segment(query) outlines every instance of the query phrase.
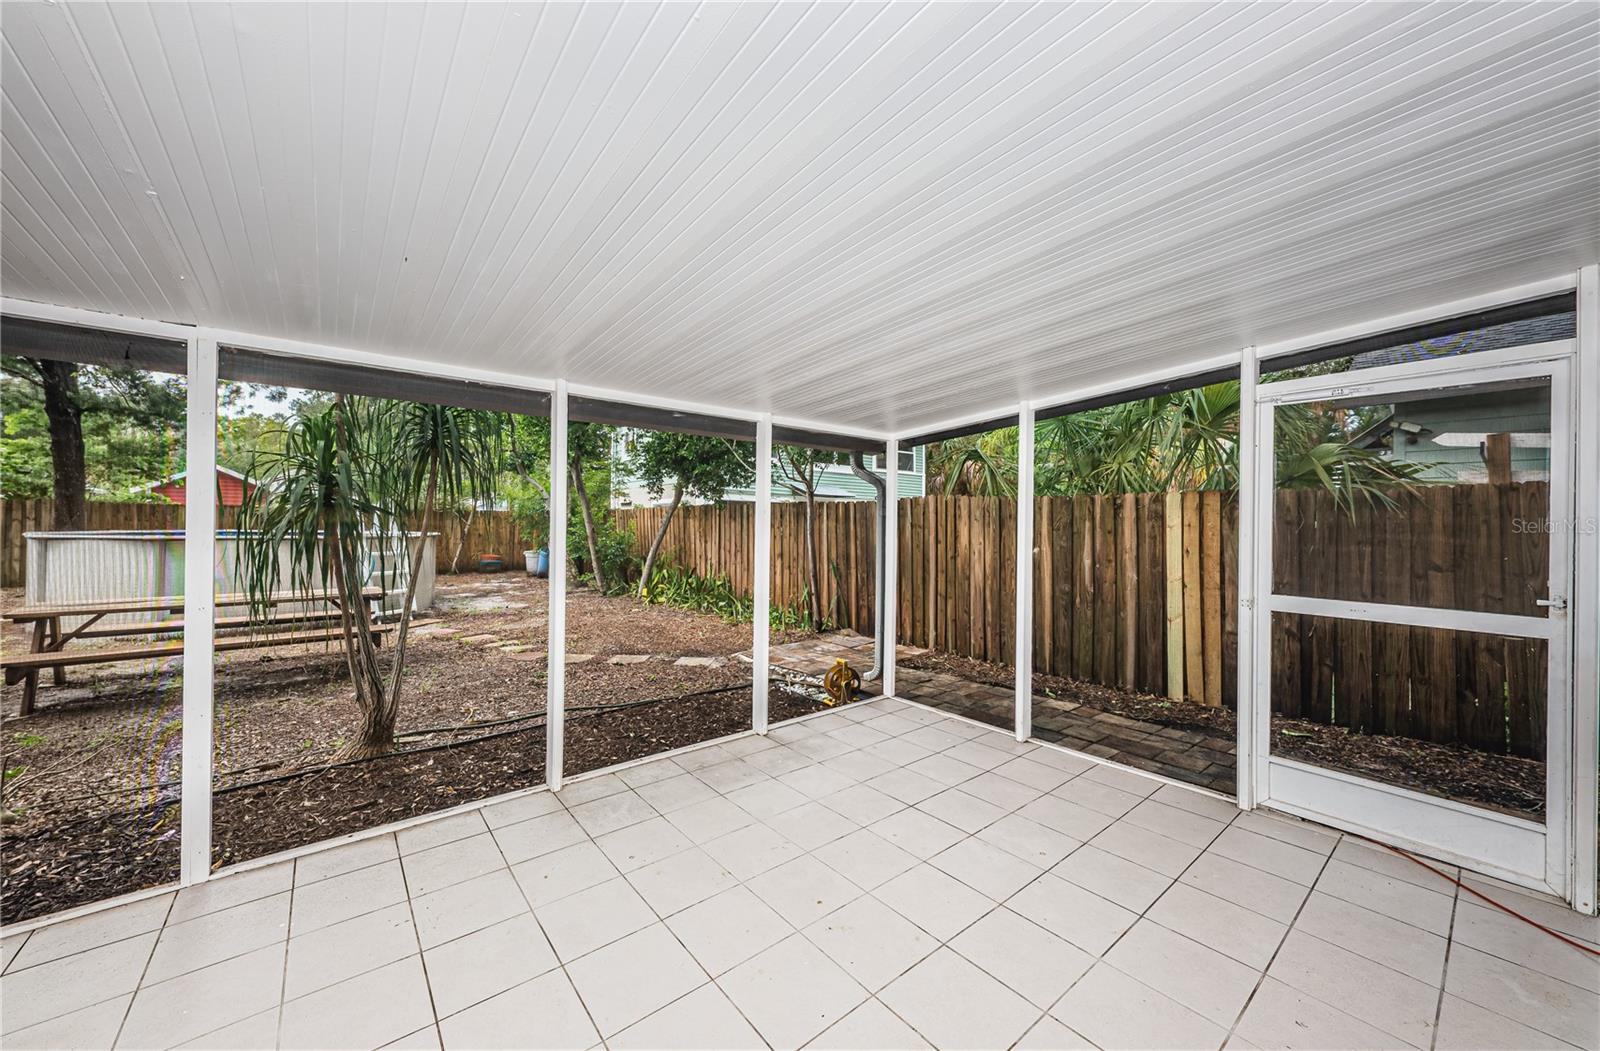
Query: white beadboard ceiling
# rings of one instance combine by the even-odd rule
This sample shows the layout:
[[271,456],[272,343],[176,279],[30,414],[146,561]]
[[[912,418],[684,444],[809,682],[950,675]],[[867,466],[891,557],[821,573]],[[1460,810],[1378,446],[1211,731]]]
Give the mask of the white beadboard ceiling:
[[1600,256],[1600,4],[1561,5],[1061,4],[113,4],[5,4],[3,16],[3,287],[15,297],[638,392],[895,433],[1272,341],[1569,272]]

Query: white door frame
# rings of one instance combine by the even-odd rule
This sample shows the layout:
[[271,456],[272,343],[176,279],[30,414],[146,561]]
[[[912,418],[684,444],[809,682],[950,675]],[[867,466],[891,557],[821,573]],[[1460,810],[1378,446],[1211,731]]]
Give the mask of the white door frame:
[[[1365,834],[1570,899],[1569,873],[1572,844],[1572,710],[1569,612],[1554,607],[1547,618],[1274,594],[1272,576],[1274,500],[1274,414],[1278,406],[1332,398],[1382,399],[1405,392],[1548,376],[1551,390],[1550,522],[1568,522],[1573,512],[1571,365],[1577,343],[1567,340],[1432,361],[1261,384],[1255,391],[1253,488],[1254,582],[1259,597],[1253,613],[1249,757],[1255,802]],[[1271,616],[1279,612],[1510,635],[1548,641],[1547,813],[1542,824],[1271,755]],[[1550,538],[1550,599],[1570,604],[1573,592],[1571,531],[1555,530]]]

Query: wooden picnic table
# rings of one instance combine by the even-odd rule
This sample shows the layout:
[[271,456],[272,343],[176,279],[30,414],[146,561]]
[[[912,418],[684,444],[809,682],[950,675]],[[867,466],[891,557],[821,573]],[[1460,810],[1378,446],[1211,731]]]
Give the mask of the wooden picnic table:
[[[83,602],[41,603],[0,611],[0,619],[21,625],[33,624],[29,649],[25,654],[0,656],[7,684],[25,683],[19,715],[33,713],[40,670],[52,668],[54,685],[64,685],[66,666],[108,663],[182,654],[182,641],[113,649],[64,652],[67,644],[77,639],[169,634],[184,630],[183,620],[153,620],[114,625],[100,625],[109,615],[183,613],[184,595],[167,595]],[[266,597],[265,604],[275,607],[287,604],[323,604],[334,608],[325,610],[274,611],[260,617],[242,616],[214,618],[213,626],[222,629],[249,628],[267,625],[317,624],[337,617],[340,596],[335,591],[279,592]],[[218,639],[214,649],[222,651],[342,639],[342,631],[327,629]],[[213,604],[217,610],[251,606],[252,599],[246,592],[217,595]],[[382,598],[382,588],[372,585],[361,592],[368,605]],[[62,618],[86,617],[82,624],[63,632]],[[389,628],[374,628],[380,638]]]

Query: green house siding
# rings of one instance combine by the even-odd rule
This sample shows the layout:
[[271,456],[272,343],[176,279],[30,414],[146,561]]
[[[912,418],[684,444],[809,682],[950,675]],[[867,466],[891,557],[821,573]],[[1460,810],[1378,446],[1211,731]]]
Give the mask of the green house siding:
[[[1408,438],[1398,429],[1393,432],[1393,459],[1431,463],[1424,477],[1434,481],[1483,481],[1487,471],[1476,435],[1507,433],[1512,435],[1511,465],[1514,479],[1544,477],[1549,471],[1550,395],[1548,388],[1540,387],[1517,391],[1500,391],[1493,394],[1434,399],[1395,404],[1394,423],[1412,423],[1424,428],[1415,438]],[[1541,435],[1547,444],[1517,444],[1537,441]]]
[[[874,495],[872,486],[856,476],[847,463],[823,467],[817,493],[824,500],[871,500]],[[898,472],[899,498],[921,497],[925,492],[925,449],[912,449],[914,470]],[[646,505],[657,502],[641,491],[636,478],[620,471],[612,476],[617,493],[613,498],[613,504],[625,504],[630,500]],[[783,481],[784,470],[782,462],[774,460],[773,500],[778,501],[800,499]],[[754,501],[754,489],[746,487],[727,490],[723,499],[735,501]],[[619,456],[624,452],[620,437],[613,451]],[[869,468],[877,464],[877,458],[870,455],[865,458]],[[880,478],[884,472],[874,469]]]
[[[872,487],[858,476],[846,465],[824,467],[818,488],[819,498],[840,500],[871,500],[874,495]],[[925,484],[924,479],[925,451],[920,448],[913,450],[915,470],[901,471],[898,476],[898,489],[900,498],[924,496]],[[773,500],[777,501],[800,499],[781,480],[785,473],[782,464],[774,461]],[[754,500],[754,489],[735,489],[727,492],[727,500]],[[870,467],[876,460],[869,455],[867,462]],[[884,472],[874,470],[881,477]]]

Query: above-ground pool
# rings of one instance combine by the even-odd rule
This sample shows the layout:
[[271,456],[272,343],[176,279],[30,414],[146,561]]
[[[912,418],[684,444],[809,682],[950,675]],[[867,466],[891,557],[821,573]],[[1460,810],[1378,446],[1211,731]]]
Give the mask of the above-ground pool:
[[[125,531],[26,532],[27,561],[25,601],[28,605],[89,602],[184,593],[184,532],[167,530],[129,530]],[[380,573],[380,559],[374,554],[369,560],[369,583],[382,583],[386,591],[382,605],[384,614],[397,614],[403,601],[410,561],[401,557],[399,536],[391,533]],[[238,563],[238,531],[218,531],[213,581],[217,593],[237,593],[247,590]],[[415,596],[416,609],[427,609],[433,602],[437,532],[426,535],[408,534],[410,552],[414,554],[418,543],[426,544]],[[152,619],[149,613],[107,615],[102,624],[132,623]],[[287,543],[279,561],[285,568],[281,587],[289,591]],[[63,618],[63,629],[76,627],[76,618]],[[371,536],[374,551],[379,537]],[[285,603],[283,611],[295,608]]]

